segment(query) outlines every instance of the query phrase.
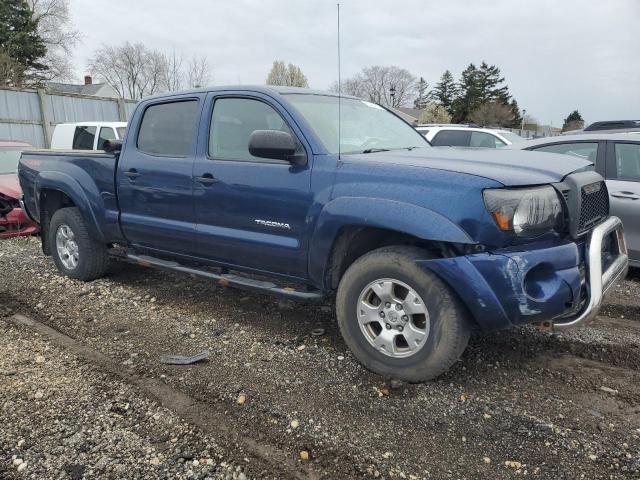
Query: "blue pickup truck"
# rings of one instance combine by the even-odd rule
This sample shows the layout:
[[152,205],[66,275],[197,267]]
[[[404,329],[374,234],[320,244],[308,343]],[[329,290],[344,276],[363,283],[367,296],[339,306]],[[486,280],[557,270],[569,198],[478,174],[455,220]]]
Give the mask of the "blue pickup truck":
[[566,156],[513,151],[434,148],[409,125],[383,107],[356,98],[303,89],[242,86],[211,88],[157,96],[141,101],[132,116],[124,141],[110,141],[105,152],[25,151],[18,167],[26,211],[41,226],[42,246],[62,274],[86,282],[103,276],[114,256],[144,266],[199,275],[223,285],[245,288],[305,301],[319,300],[334,294],[338,322],[346,343],[365,366],[382,375],[414,381],[428,380],[446,371],[465,350],[472,328],[495,331],[530,322],[563,328],[584,324],[596,315],[606,290],[626,273],[628,261],[621,221],[609,215],[607,187],[588,162]]

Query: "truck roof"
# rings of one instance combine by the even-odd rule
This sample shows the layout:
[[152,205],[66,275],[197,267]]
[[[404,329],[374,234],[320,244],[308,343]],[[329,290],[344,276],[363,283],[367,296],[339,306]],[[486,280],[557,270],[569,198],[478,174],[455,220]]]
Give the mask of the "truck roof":
[[71,122],[56,124],[56,127],[61,126],[94,126],[119,127],[127,127],[127,122],[102,121],[83,121],[81,122]]
[[[226,91],[247,91],[263,93],[268,95],[281,94],[301,94],[314,95],[333,96],[337,97],[339,93],[320,90],[306,88],[283,86],[261,85],[227,85],[225,86],[216,86],[199,88],[181,91],[167,92],[151,96],[145,98],[156,98],[171,97],[193,93],[202,93]],[[341,98],[350,98],[357,99],[358,97],[342,94]]]

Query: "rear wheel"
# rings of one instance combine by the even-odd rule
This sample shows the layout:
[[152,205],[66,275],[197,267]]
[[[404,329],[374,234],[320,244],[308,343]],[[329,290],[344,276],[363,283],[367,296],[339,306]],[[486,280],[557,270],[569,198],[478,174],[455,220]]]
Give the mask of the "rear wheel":
[[76,207],[69,207],[57,210],[51,219],[49,225],[49,248],[56,266],[61,273],[69,277],[84,281],[89,281],[103,276],[108,267],[109,259],[106,246],[94,240],[90,235],[84,219]]
[[338,322],[345,341],[359,360],[369,369],[385,376],[412,381],[422,381],[432,379],[448,370],[459,358],[466,347],[470,333],[468,314],[450,288],[434,274],[419,267],[415,260],[429,258],[425,251],[412,247],[385,247],[365,255],[353,263],[345,273],[339,285],[336,302]]

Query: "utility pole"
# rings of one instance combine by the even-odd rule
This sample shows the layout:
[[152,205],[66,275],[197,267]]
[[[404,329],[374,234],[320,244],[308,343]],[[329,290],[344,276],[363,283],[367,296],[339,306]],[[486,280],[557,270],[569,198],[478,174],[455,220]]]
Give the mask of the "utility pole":
[[521,135],[524,128],[524,124],[526,113],[526,109],[523,109],[521,125]]

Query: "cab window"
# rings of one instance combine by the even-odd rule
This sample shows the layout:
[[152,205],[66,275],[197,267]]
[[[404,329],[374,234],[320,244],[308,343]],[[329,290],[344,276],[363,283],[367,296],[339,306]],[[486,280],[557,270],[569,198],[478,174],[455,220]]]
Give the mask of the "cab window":
[[75,128],[72,146],[73,150],[93,150],[95,137],[97,128],[94,126],[78,126]]
[[105,143],[109,140],[113,140],[117,138],[114,131],[112,127],[101,127],[98,139],[98,143],[97,148],[99,150],[104,150]]
[[483,132],[471,131],[470,145],[468,145],[472,147],[487,148],[498,148],[507,145],[497,137],[488,133]]
[[253,161],[265,161],[265,159],[252,156],[248,148],[251,134],[256,130],[276,130],[288,133],[295,137],[283,118],[273,107],[259,100],[244,98],[222,98],[215,101],[210,128],[208,153],[211,158],[222,160]]
[[138,131],[137,145],[138,149],[145,153],[164,156],[181,157],[189,155],[195,137],[198,108],[198,102],[194,100],[187,100],[151,105],[146,109]]
[[433,146],[469,146],[469,131],[453,130],[442,130],[436,134],[431,142]]

